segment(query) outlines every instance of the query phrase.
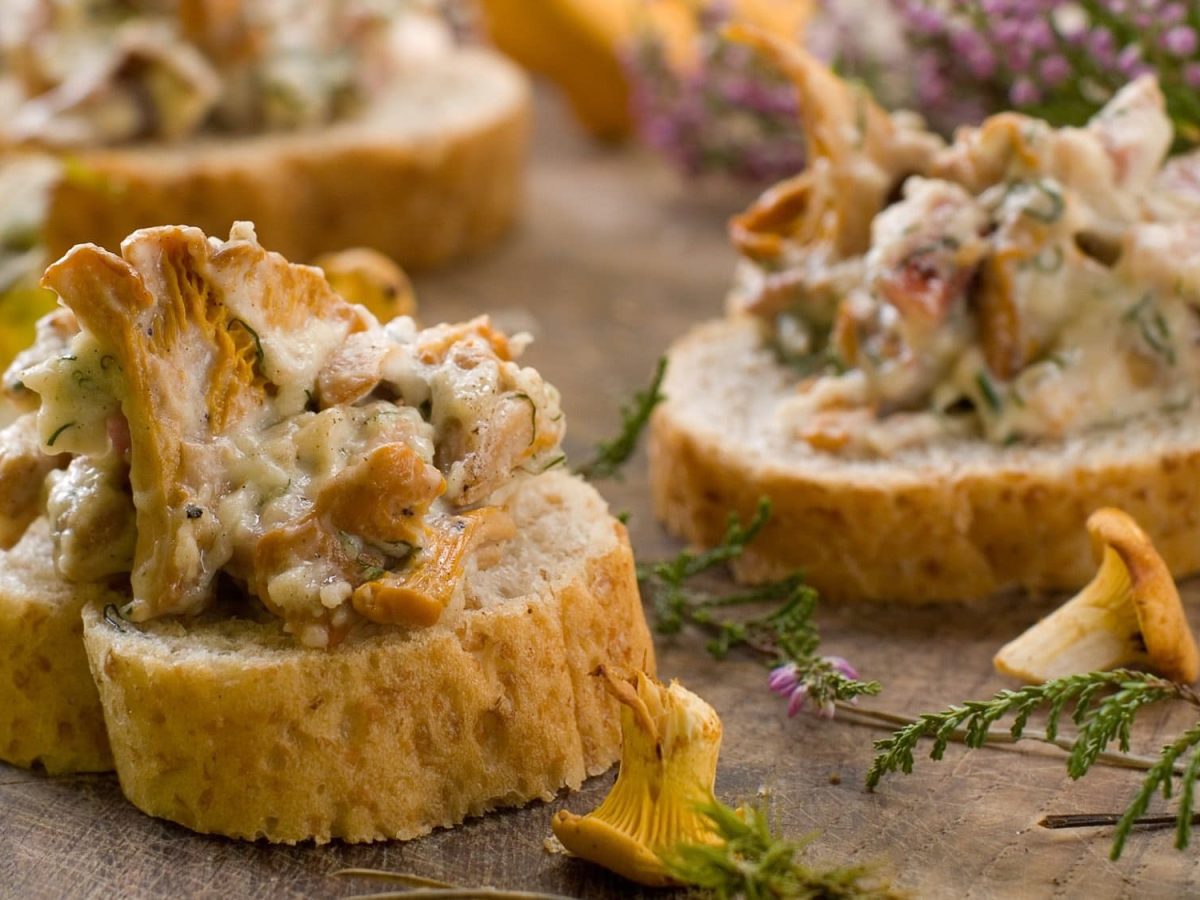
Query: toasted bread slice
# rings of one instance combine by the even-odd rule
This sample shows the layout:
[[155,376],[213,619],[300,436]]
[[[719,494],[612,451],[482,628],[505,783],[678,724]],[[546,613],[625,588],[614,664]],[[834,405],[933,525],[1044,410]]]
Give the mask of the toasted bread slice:
[[126,236],[140,228],[175,222],[190,223],[211,234],[226,234],[235,220],[254,219],[263,242],[290,259],[305,260],[356,245],[378,249],[408,268],[428,267],[494,242],[511,224],[518,204],[530,113],[530,95],[526,76],[501,57],[485,50],[461,50],[404,75],[361,116],[317,130],[246,137],[206,136],[185,142],[71,152],[67,177],[55,188],[43,236],[52,260],[79,243],[93,242],[115,251]]
[[542,799],[605,769],[618,757],[620,740],[615,704],[591,673],[599,664],[654,669],[654,651],[641,609],[627,535],[592,488],[566,473],[551,472],[514,482],[502,503],[516,523],[517,536],[499,547],[499,557],[468,564],[465,611],[450,622],[412,631],[375,626],[355,632],[335,649],[299,647],[277,621],[162,619],[139,625],[106,620],[98,602],[83,611],[85,645],[102,700],[122,789],[143,810],[201,831],[277,842],[408,839],[492,809]]
[[1189,411],[1134,420],[1120,429],[1094,430],[1065,440],[1003,446],[976,439],[950,438],[900,451],[885,459],[851,459],[816,449],[786,433],[774,422],[776,405],[793,394],[802,376],[781,364],[762,341],[758,325],[749,319],[732,318],[703,324],[672,347],[664,389],[669,399],[657,410],[651,428],[650,465],[655,511],[673,533],[704,546],[720,540],[730,511],[748,519],[759,497],[771,497],[774,512],[766,528],[734,565],[738,579],[758,583],[801,568],[825,597],[848,600],[893,600],[915,603],[966,600],[1016,586],[1037,590],[1069,590],[1085,584],[1095,569],[1085,523],[1089,513],[1102,506],[1121,507],[1143,525],[1176,578],[1200,569],[1200,413]]
[[11,549],[0,551],[0,697],[0,759],[19,766],[40,766],[52,774],[80,771],[104,771],[113,768],[99,699],[83,652],[80,608],[91,603],[102,611],[109,604],[126,602],[126,597],[97,585],[71,586],[54,571],[52,543],[47,518],[39,517]]

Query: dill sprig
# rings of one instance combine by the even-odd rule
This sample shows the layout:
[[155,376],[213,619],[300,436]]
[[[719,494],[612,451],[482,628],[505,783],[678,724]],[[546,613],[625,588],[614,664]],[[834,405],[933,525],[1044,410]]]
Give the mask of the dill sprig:
[[[877,693],[882,689],[878,682],[860,680],[847,674],[832,658],[819,656],[820,637],[813,619],[819,596],[799,572],[764,585],[716,596],[691,587],[691,579],[740,557],[769,521],[772,507],[769,497],[762,497],[749,521],[744,524],[731,512],[723,539],[715,546],[698,554],[685,550],[669,560],[638,566],[638,578],[649,589],[657,632],[664,635],[677,634],[690,624],[710,634],[706,647],[711,655],[721,660],[735,647],[746,647],[778,666],[794,666],[795,680],[818,710],[832,712],[834,702]],[[773,602],[777,605],[759,616],[727,615],[726,611]]]
[[630,402],[622,405],[620,412],[622,424],[619,434],[611,440],[599,442],[594,449],[592,457],[578,468],[578,473],[591,480],[598,480],[619,476],[623,466],[632,456],[655,408],[666,398],[661,389],[667,366],[667,357],[659,357],[651,382],[646,389],[636,392]]
[[715,799],[700,806],[700,811],[713,825],[719,841],[711,844],[685,843],[677,845],[661,857],[668,873],[682,884],[709,892],[718,899],[773,900],[777,898],[892,898],[900,896],[863,866],[855,866],[820,869],[808,866],[800,858],[813,838],[790,841],[773,834],[765,809],[749,805],[737,811]]
[[[1032,712],[1045,708],[1047,715],[1044,731],[1047,740],[1056,740],[1063,713],[1069,708],[1077,732],[1067,758],[1067,774],[1073,779],[1081,778],[1114,741],[1122,753],[1129,753],[1131,732],[1136,716],[1144,707],[1166,701],[1183,701],[1200,709],[1200,696],[1191,688],[1149,673],[1119,669],[1064,677],[1014,690],[1002,690],[989,700],[964,702],[937,713],[923,714],[891,736],[875,742],[877,754],[866,776],[867,787],[873,789],[885,775],[898,771],[912,773],[915,746],[924,738],[934,739],[929,758],[940,761],[949,742],[961,731],[966,747],[977,748],[986,744],[992,724],[1009,715],[1015,716],[1009,732],[1014,740],[1022,737]],[[1118,823],[1110,856],[1118,859],[1131,830],[1159,790],[1169,799],[1180,759],[1191,752],[1184,770],[1177,814],[1176,846],[1182,850],[1188,845],[1194,801],[1194,782],[1200,771],[1200,722],[1163,748],[1156,763],[1147,771],[1140,789]]]

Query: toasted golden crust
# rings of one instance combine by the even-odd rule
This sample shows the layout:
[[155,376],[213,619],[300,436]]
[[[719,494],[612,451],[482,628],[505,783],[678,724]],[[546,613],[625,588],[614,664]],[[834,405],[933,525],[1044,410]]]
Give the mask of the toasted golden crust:
[[289,843],[307,839],[361,841],[410,838],[501,806],[547,797],[610,766],[620,751],[615,704],[589,674],[598,664],[654,667],[653,647],[642,614],[627,536],[591,488],[565,475],[549,473],[520,486],[508,505],[520,531],[497,566],[469,576],[467,608],[451,626],[356,633],[331,651],[299,647],[274,622],[214,621],[188,624],[164,620],[140,626],[107,623],[96,605],[84,610],[85,642],[102,699],[123,791],[141,809],[200,831]]
[[39,517],[14,547],[0,553],[0,760],[24,767],[39,765],[51,773],[109,770],[113,767],[100,704],[83,649],[80,608],[93,602],[102,613],[105,604],[122,602],[123,597],[96,587],[78,588],[67,585],[54,572],[48,522]]
[[883,599],[917,603],[965,600],[1016,586],[1037,590],[1070,590],[1085,584],[1095,570],[1085,524],[1089,513],[1101,506],[1118,506],[1141,522],[1177,578],[1200,569],[1200,413],[1165,416],[1063,441],[1006,447],[965,440],[949,440],[882,460],[849,460],[815,450],[779,432],[771,416],[778,401],[793,392],[799,377],[778,364],[761,343],[754,323],[734,318],[705,324],[673,346],[665,389],[670,399],[657,410],[651,426],[650,464],[654,509],[672,532],[692,542],[710,545],[720,540],[730,510],[748,518],[760,496],[772,497],[774,514],[761,535],[734,566],[738,579],[758,583],[801,567],[826,598],[846,600]]
[[528,87],[523,74],[499,57],[486,51],[466,50],[403,78],[361,118],[314,132],[241,138],[207,137],[182,144],[74,152],[70,168],[74,174],[56,188],[44,237],[53,259],[78,243],[93,242],[115,251],[126,236],[139,228],[176,223],[193,225],[210,234],[226,234],[235,220],[254,220],[263,243],[290,259],[301,260],[353,246],[373,247],[411,268],[431,266],[491,244],[510,226],[518,203],[530,112]]

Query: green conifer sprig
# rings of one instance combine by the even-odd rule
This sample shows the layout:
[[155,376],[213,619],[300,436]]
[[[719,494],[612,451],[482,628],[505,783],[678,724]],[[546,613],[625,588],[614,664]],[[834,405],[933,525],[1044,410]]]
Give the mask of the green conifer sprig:
[[[971,749],[985,745],[991,725],[1008,715],[1014,716],[1010,731],[1014,739],[1022,737],[1031,715],[1040,708],[1046,711],[1045,737],[1051,741],[1057,737],[1063,713],[1070,707],[1077,734],[1067,758],[1067,773],[1073,779],[1082,778],[1113,742],[1124,753],[1129,752],[1132,728],[1137,715],[1144,707],[1166,701],[1183,701],[1200,710],[1200,698],[1193,689],[1149,673],[1120,670],[1073,675],[998,693],[991,700],[967,701],[936,713],[924,714],[887,738],[875,742],[876,756],[865,778],[869,789],[876,787],[885,775],[894,772],[912,773],[915,749],[922,739],[933,738],[930,759],[941,759],[950,740],[960,728],[966,732],[962,742]],[[1194,783],[1200,769],[1200,722],[1163,748],[1156,764],[1146,771],[1141,788],[1117,824],[1111,855],[1114,860],[1120,856],[1129,834],[1157,791],[1170,798],[1181,757],[1191,754],[1184,769],[1176,819],[1176,846],[1182,849],[1188,845],[1194,805]]]

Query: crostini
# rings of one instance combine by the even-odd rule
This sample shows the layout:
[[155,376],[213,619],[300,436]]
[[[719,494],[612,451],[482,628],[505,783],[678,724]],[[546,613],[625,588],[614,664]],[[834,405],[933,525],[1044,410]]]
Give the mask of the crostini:
[[1015,586],[1036,589],[1078,589],[1093,573],[1085,521],[1098,506],[1119,506],[1142,523],[1176,576],[1200,570],[1200,406],[1200,289],[1195,250],[1200,218],[1196,157],[1166,161],[1173,134],[1157,84],[1148,76],[1132,82],[1084,127],[1057,129],[1028,116],[1005,112],[957,133],[949,145],[907,113],[890,114],[796,46],[753,32],[742,32],[795,79],[808,139],[808,168],[769,190],[730,226],[741,257],[725,319],[700,326],[672,348],[663,404],[652,421],[651,470],[656,511],[671,530],[702,545],[719,541],[730,510],[749,516],[760,495],[774,500],[772,521],[736,564],[740,578],[757,582],[800,568],[830,598],[958,601]]
[[492,808],[548,796],[610,766],[620,751],[613,701],[590,673],[600,665],[654,666],[626,532],[593,489],[561,468],[564,420],[556,389],[516,361],[525,339],[497,333],[485,320],[420,329],[405,315],[386,324],[335,293],[319,269],[294,264],[263,248],[250,225],[240,222],[226,242],[185,227],[148,228],[127,238],[119,256],[91,244],[77,247],[48,269],[44,281],[64,305],[41,323],[39,340],[7,373],[3,389],[26,410],[0,437],[0,487],[6,555],[0,582],[0,759],[57,770],[105,768],[110,750],[125,794],[143,810],[205,832],[284,842],[410,838]]

